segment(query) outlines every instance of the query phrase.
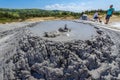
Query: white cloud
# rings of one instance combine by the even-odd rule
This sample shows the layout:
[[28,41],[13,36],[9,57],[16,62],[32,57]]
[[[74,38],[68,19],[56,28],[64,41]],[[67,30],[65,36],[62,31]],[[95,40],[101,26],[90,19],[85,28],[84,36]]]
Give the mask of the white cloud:
[[63,10],[68,11],[79,12],[87,10],[90,10],[94,8],[90,6],[93,4],[90,2],[88,2],[86,3],[83,2],[78,4],[77,3],[73,3],[63,4],[58,4],[48,5],[44,7],[44,9],[51,10]]

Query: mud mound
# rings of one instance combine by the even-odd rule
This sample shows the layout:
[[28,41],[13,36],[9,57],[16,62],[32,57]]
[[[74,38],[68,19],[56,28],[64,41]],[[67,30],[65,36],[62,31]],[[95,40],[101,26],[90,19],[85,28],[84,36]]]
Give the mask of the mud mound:
[[[113,38],[114,37],[119,34],[116,32],[108,30],[103,29],[96,27],[94,27],[96,31],[97,35],[93,39],[89,40],[77,40],[65,42],[54,41],[46,40],[38,36],[36,36],[30,32],[27,28],[23,28],[16,30],[14,30],[14,36],[10,36],[11,38],[6,40],[2,42],[2,43],[6,44],[2,51],[3,56],[1,56],[0,63],[0,72],[1,70],[0,76],[1,80],[95,80],[119,80],[120,78],[120,62],[119,45],[118,47],[119,43],[117,45],[118,38]],[[112,33],[109,36],[108,33]],[[1,47],[1,42],[0,44],[0,48]],[[119,51],[117,53],[116,49],[117,50]],[[117,54],[115,56],[114,52],[115,53]],[[10,42],[8,41],[7,40],[10,40]],[[115,40],[115,39],[116,39],[116,43]]]
[[[21,27],[16,29],[7,31],[1,32],[0,37],[0,79],[3,80],[119,80],[120,78],[120,40],[120,33],[106,29],[104,29],[97,27],[93,27],[95,30],[96,36],[89,40],[75,40],[62,42],[58,41],[51,41],[47,39],[42,38],[39,36],[37,36],[29,31],[29,28],[25,27]],[[28,25],[28,27],[32,27],[30,26]]]

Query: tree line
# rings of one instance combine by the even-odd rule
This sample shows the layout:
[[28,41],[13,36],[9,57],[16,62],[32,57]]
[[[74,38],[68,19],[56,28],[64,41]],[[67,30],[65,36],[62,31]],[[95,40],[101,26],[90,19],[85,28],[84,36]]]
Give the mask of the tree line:
[[4,18],[11,19],[20,19],[24,20],[29,18],[38,17],[67,17],[72,16],[76,18],[79,17],[80,13],[76,13],[68,11],[53,10],[49,10],[35,9],[12,9],[0,8],[0,19],[6,19]]
[[[88,11],[89,10],[82,12],[89,15],[95,15],[93,14],[97,11],[100,15],[104,15],[108,12],[105,10],[100,9],[96,10],[92,10]],[[116,11],[115,10],[114,15],[119,16],[120,16],[120,11]]]

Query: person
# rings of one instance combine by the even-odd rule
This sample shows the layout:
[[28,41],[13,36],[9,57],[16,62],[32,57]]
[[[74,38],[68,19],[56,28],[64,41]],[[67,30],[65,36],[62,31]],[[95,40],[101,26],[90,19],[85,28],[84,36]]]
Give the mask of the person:
[[107,10],[106,19],[105,17],[106,21],[105,24],[108,24],[109,21],[111,16],[112,16],[114,11],[115,11],[112,4],[111,6],[110,4],[110,8]]
[[88,20],[88,16],[82,12],[80,19],[81,20]]
[[98,12],[96,11],[93,17],[94,20],[97,21],[101,22]]

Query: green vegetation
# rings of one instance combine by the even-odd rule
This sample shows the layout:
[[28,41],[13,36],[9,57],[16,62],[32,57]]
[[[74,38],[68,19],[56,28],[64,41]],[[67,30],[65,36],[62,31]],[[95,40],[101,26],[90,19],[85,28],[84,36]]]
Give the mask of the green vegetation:
[[[83,13],[90,15],[95,15],[93,14],[97,11],[100,15],[102,15],[106,14],[107,11],[100,9],[96,10],[86,11]],[[120,16],[120,11],[117,11],[113,13],[115,14],[113,15]]]
[[[81,13],[77,13],[68,11],[52,10],[48,10],[36,9],[12,9],[0,8],[0,22],[2,23],[16,21],[23,21],[29,18],[40,17],[49,17],[62,18],[60,17],[64,18],[69,17],[74,17],[75,19],[80,17],[81,15]],[[97,11],[102,15],[106,14],[106,11],[102,10],[93,10],[89,11],[85,11],[84,13],[90,15],[92,15]],[[116,12],[113,14],[117,15],[120,15],[120,11]]]
[[66,18],[67,17],[71,17],[71,16],[75,18],[78,18],[80,15],[80,13],[76,13],[67,11],[51,10],[47,10],[37,9],[12,9],[0,8],[0,22],[5,23],[3,22],[17,21],[22,21],[29,18],[38,17],[57,17],[55,18],[59,17],[60,18],[61,17]]
[[90,15],[95,15],[93,14],[97,11],[100,15],[102,15],[106,14],[106,11],[104,10],[99,9],[97,10],[86,11],[83,13]]

